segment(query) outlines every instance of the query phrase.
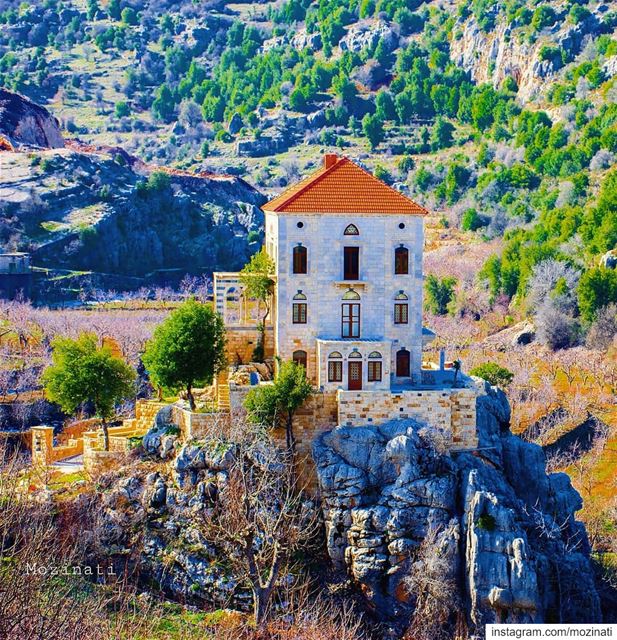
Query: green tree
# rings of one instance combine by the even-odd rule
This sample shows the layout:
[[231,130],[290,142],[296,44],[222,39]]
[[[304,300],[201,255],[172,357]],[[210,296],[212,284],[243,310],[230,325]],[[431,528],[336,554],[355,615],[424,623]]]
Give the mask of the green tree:
[[175,107],[175,102],[170,88],[165,83],[156,90],[156,97],[152,105],[152,112],[157,119],[168,122],[173,118]]
[[396,117],[396,111],[394,101],[390,92],[384,89],[380,89],[375,98],[376,114],[380,120],[384,121],[389,120],[394,120]]
[[195,384],[211,384],[214,377],[225,366],[225,328],[222,318],[208,306],[192,299],[187,301],[175,310],[155,329],[153,337],[147,344],[143,359],[144,364],[153,382],[161,387],[172,389],[185,388],[191,409],[195,411],[195,401],[191,390]]
[[593,321],[599,309],[611,303],[617,302],[617,270],[601,267],[595,267],[588,270],[582,275],[578,285],[578,304],[581,315],[587,322]]
[[470,374],[484,379],[494,386],[507,387],[514,377],[514,374],[506,368],[501,366],[494,362],[486,362],[471,369]]
[[138,17],[136,11],[131,7],[127,7],[122,10],[121,15],[121,19],[124,24],[130,25],[134,25],[138,24]]
[[260,342],[255,351],[254,356],[257,361],[262,361],[264,357],[265,339],[265,324],[270,312],[270,308],[271,298],[274,286],[273,276],[275,272],[275,265],[263,246],[260,251],[253,255],[250,260],[243,268],[240,272],[240,280],[244,288],[244,292],[247,297],[257,300],[264,304],[265,308],[265,312],[259,323],[260,337]]
[[476,209],[472,208],[468,208],[463,214],[461,221],[461,229],[464,231],[475,231],[480,228],[486,224],[485,220],[479,215]]
[[90,403],[96,416],[100,418],[103,430],[105,451],[109,449],[108,420],[114,415],[116,403],[134,394],[135,371],[119,357],[114,356],[110,348],[106,346],[99,347],[96,334],[83,333],[76,340],[64,337],[55,338],[52,344],[52,363],[44,372],[42,378],[47,399],[57,404],[67,413],[73,414],[86,403]]
[[123,101],[118,101],[115,106],[115,116],[119,118],[125,117],[129,115],[131,111],[130,107],[127,102]]
[[362,120],[362,125],[363,131],[369,142],[371,149],[374,150],[384,138],[383,121],[376,115],[366,114]]
[[436,151],[451,146],[453,141],[454,126],[439,116],[436,120],[431,132],[431,144],[432,150]]
[[117,21],[121,19],[122,6],[120,0],[110,0],[107,6],[107,11],[110,17]]
[[426,279],[425,286],[426,299],[425,304],[428,311],[436,315],[445,315],[448,310],[448,306],[454,297],[454,290],[457,280],[453,277],[445,277],[441,280],[433,274],[429,274]]
[[249,391],[245,400],[245,406],[251,421],[276,428],[284,425],[286,432],[286,441],[288,450],[293,453],[295,449],[295,437],[293,431],[293,419],[296,412],[310,396],[313,390],[306,376],[305,368],[301,365],[291,361],[281,363],[273,384],[257,386]]

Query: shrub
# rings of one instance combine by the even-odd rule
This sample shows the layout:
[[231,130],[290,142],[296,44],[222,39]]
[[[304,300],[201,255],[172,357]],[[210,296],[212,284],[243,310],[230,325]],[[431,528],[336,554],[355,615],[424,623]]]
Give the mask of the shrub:
[[578,324],[574,318],[557,308],[552,300],[548,300],[540,309],[535,319],[538,338],[540,342],[553,350],[564,349],[575,345],[578,338],[579,328]]
[[461,229],[464,231],[475,231],[481,227],[486,226],[487,222],[483,216],[479,215],[475,208],[468,208],[463,214],[461,221]]
[[487,362],[474,368],[470,372],[471,375],[482,378],[494,386],[507,387],[510,383],[515,375],[512,372],[506,368],[501,366],[494,362]]
[[531,23],[535,30],[540,30],[552,24],[556,21],[557,17],[554,9],[548,5],[541,5],[534,11]]
[[617,304],[613,303],[600,309],[597,313],[596,319],[591,326],[587,335],[586,343],[589,348],[603,350],[607,350],[611,345],[617,335]]
[[454,288],[457,282],[454,277],[445,277],[441,280],[433,274],[429,274],[426,279],[425,287],[426,297],[425,306],[430,312],[436,315],[446,315],[448,306],[454,297]]
[[617,302],[617,271],[603,267],[595,267],[585,272],[581,278],[578,287],[578,304],[581,315],[586,321],[591,322],[595,317],[598,310],[608,304]]

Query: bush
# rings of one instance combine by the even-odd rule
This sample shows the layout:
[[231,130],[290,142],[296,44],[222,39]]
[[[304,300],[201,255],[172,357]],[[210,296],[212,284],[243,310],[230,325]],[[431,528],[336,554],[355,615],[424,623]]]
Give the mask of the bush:
[[576,320],[556,307],[552,300],[548,300],[541,308],[535,318],[538,340],[543,344],[554,350],[569,348],[575,345],[578,339],[579,327]]
[[548,5],[541,5],[534,11],[531,23],[535,30],[540,30],[550,25],[554,24],[557,18],[556,14],[553,8]]
[[613,343],[617,334],[617,304],[613,303],[601,308],[597,313],[596,319],[591,326],[587,335],[586,343],[588,347],[592,349],[607,350]]
[[426,279],[425,288],[426,297],[425,306],[430,312],[436,315],[445,315],[448,310],[448,306],[454,297],[454,288],[457,282],[454,277],[445,277],[441,280],[433,274],[429,274]]
[[501,366],[494,362],[487,362],[474,368],[470,372],[471,375],[482,378],[494,386],[507,387],[513,379],[514,375],[511,371],[506,368]]
[[581,278],[578,287],[578,303],[580,312],[583,319],[589,322],[593,321],[599,309],[611,303],[617,302],[617,271],[603,267],[595,267],[585,272]]
[[479,215],[475,208],[468,208],[463,214],[461,221],[461,229],[464,231],[475,231],[480,228],[486,226],[487,222],[483,216]]

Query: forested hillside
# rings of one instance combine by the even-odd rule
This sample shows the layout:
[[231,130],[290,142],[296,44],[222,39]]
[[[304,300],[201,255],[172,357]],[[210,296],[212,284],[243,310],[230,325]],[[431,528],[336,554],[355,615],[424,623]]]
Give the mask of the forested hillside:
[[[147,161],[187,168],[209,168],[239,172],[261,188],[276,190],[314,165],[325,147],[365,160],[382,178],[409,192],[438,212],[437,233],[468,244],[497,237],[505,242],[482,271],[491,299],[527,295],[536,264],[555,259],[550,277],[556,298],[578,298],[582,318],[591,322],[600,304],[617,298],[617,275],[598,268],[600,257],[616,245],[617,225],[613,166],[617,143],[615,6],[611,3],[471,2],[404,2],[400,0],[296,0],[258,4],[131,2],[127,0],[58,2],[51,0],[27,5],[9,1],[0,15],[0,83],[50,107],[61,119],[67,135],[98,142],[119,144]],[[575,301],[552,309],[566,324],[579,316]],[[584,272],[583,293],[574,289]]]

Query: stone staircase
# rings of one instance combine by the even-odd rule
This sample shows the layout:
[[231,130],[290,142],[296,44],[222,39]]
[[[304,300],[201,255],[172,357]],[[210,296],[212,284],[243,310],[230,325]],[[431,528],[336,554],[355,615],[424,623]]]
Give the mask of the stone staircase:
[[222,373],[217,376],[216,384],[217,394],[217,409],[222,412],[229,413],[230,411],[230,392],[228,380],[226,373]]
[[230,412],[230,398],[229,387],[228,383],[218,384],[217,395],[217,406],[219,411],[226,412]]

